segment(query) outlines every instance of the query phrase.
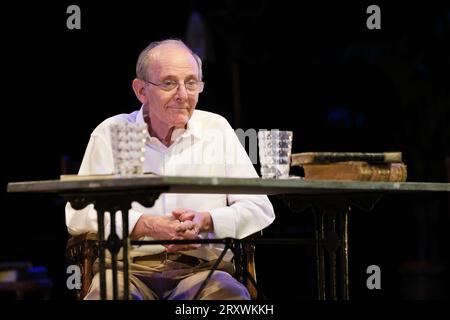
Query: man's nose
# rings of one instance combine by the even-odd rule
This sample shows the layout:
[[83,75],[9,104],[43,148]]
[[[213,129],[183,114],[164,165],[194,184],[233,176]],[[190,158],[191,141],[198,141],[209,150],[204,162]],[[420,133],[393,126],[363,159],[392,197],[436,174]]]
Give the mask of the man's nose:
[[184,83],[180,83],[182,84],[179,84],[176,92],[177,98],[184,100],[186,100],[188,97],[188,93]]

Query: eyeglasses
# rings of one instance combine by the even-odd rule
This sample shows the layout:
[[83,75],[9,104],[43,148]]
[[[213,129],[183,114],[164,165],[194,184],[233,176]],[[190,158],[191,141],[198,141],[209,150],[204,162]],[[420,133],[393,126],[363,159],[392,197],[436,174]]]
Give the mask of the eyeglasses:
[[[178,89],[180,83],[176,81],[172,80],[166,80],[158,84],[149,81],[143,80],[145,82],[152,85],[156,86],[165,91],[171,91],[175,89]],[[193,93],[200,93],[203,91],[205,82],[194,80],[190,80],[186,82],[183,83],[187,91]]]

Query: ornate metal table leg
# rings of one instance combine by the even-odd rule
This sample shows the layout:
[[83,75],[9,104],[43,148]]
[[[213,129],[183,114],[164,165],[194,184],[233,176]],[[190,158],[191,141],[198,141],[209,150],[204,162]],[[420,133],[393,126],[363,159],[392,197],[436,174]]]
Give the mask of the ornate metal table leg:
[[326,290],[325,273],[324,250],[322,243],[324,240],[325,233],[324,232],[324,217],[321,212],[317,212],[314,216],[315,223],[316,245],[316,258],[317,278],[318,300],[326,300]]
[[[348,206],[348,200],[337,198],[329,198],[320,200],[318,197],[313,203],[315,215],[320,217],[321,221],[320,229],[321,237],[321,241],[317,244],[322,250],[321,259],[317,275],[323,277],[318,284],[320,287],[319,293],[324,292],[320,298],[326,299],[327,296],[334,301],[338,299],[338,279],[337,274],[339,274],[339,280],[343,279],[342,273],[344,268],[337,268],[337,255],[338,249],[342,247],[342,237],[341,215]],[[344,256],[340,255],[340,261],[339,266],[342,267]],[[323,250],[326,250],[327,254],[326,259],[323,259]],[[348,293],[348,289],[340,289],[339,294],[344,290]],[[339,286],[346,285],[341,280]],[[347,253],[349,252],[340,250],[339,253]],[[345,261],[349,261],[346,255]],[[339,297],[342,299],[345,297]]]
[[[356,194],[317,195],[306,196],[302,195],[284,195],[280,196],[294,213],[301,213],[313,210],[314,215],[315,229],[317,275],[318,299],[323,300],[327,298],[349,300],[349,259],[348,236],[348,216],[351,206],[355,206],[364,211],[368,212],[372,210],[381,198],[381,195],[375,193],[368,196],[364,196]],[[326,249],[328,256],[323,255]],[[339,257],[337,254],[339,248]],[[328,278],[326,273],[328,270]]]
[[114,300],[119,299],[118,270],[118,261],[117,256],[122,246],[122,244],[117,234],[116,227],[116,214],[118,207],[117,205],[111,205],[107,202],[103,201],[99,199],[95,204],[95,208],[97,212],[98,222],[98,229],[99,239],[104,239],[104,217],[106,212],[109,212],[110,218],[110,233],[107,239],[99,242],[99,256],[100,290],[101,300],[107,299],[106,263],[105,252],[107,248],[110,253],[111,257],[112,280],[113,292],[112,299]]
[[106,251],[104,236],[104,218],[105,212],[97,209],[98,227],[98,238],[99,242],[98,246],[99,254],[99,262],[100,284],[100,300],[106,300],[106,278],[105,255],[105,249]]
[[123,256],[123,263],[124,297],[125,301],[130,299],[129,284],[130,286],[129,275],[129,256],[128,252],[129,246],[129,228],[128,224],[129,222],[128,218],[129,214],[128,213],[129,207],[123,206],[121,210],[122,214],[123,233],[122,234]]
[[110,234],[107,240],[107,247],[110,252],[111,256],[112,277],[113,291],[113,300],[119,299],[118,292],[118,277],[117,254],[120,249],[121,245],[116,232],[116,212],[112,210],[110,213]]
[[[336,231],[336,212],[330,208],[315,206],[315,213],[316,219],[319,219],[320,224],[316,230],[319,234],[318,240],[316,244],[317,275],[318,279],[318,289],[319,299],[322,300],[326,299],[327,295],[333,300],[337,300],[337,286],[336,275],[337,271],[336,264],[336,252],[340,245],[340,238]],[[329,287],[327,291],[327,278],[329,282]],[[327,253],[326,260],[324,254],[325,249]],[[328,272],[328,278],[326,275]]]
[[336,290],[336,250],[339,245],[339,238],[336,233],[336,218],[335,213],[330,213],[327,218],[327,242],[328,264],[328,271],[330,282],[330,298],[337,301]]
[[335,212],[328,215],[327,228],[327,235],[329,263],[329,267],[330,289],[331,291],[330,296],[332,300],[337,300],[336,274],[337,270],[336,269],[336,251],[340,244],[340,239],[336,232],[336,214]]

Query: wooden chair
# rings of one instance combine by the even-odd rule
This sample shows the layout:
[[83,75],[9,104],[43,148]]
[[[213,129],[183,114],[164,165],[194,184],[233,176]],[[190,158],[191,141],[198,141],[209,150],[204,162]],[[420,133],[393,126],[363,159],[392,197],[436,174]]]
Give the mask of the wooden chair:
[[[97,233],[86,233],[76,236],[70,236],[66,248],[66,259],[68,264],[74,265],[78,265],[81,271],[81,289],[76,291],[76,296],[78,300],[82,300],[87,293],[94,276],[93,265],[98,256],[98,250]],[[246,267],[249,273],[256,282],[255,253],[255,244],[246,242],[241,246],[237,246],[236,250],[236,254],[233,259],[234,265],[234,277],[246,286],[252,299],[256,300],[258,296],[257,290],[246,275],[244,268]],[[249,237],[257,237],[262,233],[257,233]]]

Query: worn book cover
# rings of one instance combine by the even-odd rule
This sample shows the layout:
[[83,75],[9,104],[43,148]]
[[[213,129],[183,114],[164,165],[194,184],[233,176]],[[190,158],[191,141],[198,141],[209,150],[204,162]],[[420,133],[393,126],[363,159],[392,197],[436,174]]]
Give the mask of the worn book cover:
[[402,182],[406,181],[407,175],[407,166],[403,163],[368,164],[367,162],[352,161],[348,162],[344,162],[325,164],[306,164],[302,165],[305,175],[305,179],[330,180],[340,180],[363,181],[379,181]]
[[296,153],[291,155],[292,161],[292,165],[299,165],[313,163],[330,163],[352,161],[363,161],[369,163],[389,163],[402,162],[402,152],[382,152],[378,153],[370,152],[306,152],[304,153]]

